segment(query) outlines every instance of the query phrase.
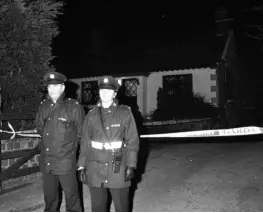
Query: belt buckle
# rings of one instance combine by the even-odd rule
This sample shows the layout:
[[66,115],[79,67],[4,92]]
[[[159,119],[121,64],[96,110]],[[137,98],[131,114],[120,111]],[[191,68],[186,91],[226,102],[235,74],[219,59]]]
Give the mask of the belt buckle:
[[103,143],[102,150],[105,150],[103,151],[107,150],[106,145],[107,147],[107,143]]
[[111,147],[110,143],[104,143],[103,146],[105,150],[110,150],[111,148]]

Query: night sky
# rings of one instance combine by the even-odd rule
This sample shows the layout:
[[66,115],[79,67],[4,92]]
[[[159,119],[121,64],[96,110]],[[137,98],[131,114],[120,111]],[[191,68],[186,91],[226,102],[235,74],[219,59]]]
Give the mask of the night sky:
[[[58,37],[54,40],[53,47],[53,55],[57,56],[53,63],[59,72],[65,73],[69,78],[81,77],[85,77],[102,74],[121,73],[141,71],[148,71],[152,69],[158,69],[181,68],[175,66],[168,61],[163,61],[158,64],[152,65],[142,60],[142,55],[148,52],[153,52],[164,47],[169,50],[178,52],[172,55],[180,61],[182,56],[186,61],[179,66],[184,66],[191,61],[197,56],[195,61],[192,66],[203,66],[196,61],[208,63],[203,65],[213,64],[218,55],[210,56],[206,56],[216,47],[214,17],[214,11],[223,4],[221,1],[209,1],[214,3],[187,2],[175,4],[175,1],[154,3],[140,3],[119,1],[123,3],[100,3],[99,1],[75,0],[67,0],[64,9],[64,14],[58,19],[59,27],[61,32]],[[187,47],[192,45],[195,50],[200,49],[204,52],[203,57],[210,58],[206,61],[198,57],[198,52],[190,54],[188,52],[194,52]],[[229,9],[236,10],[244,5],[229,5]],[[130,70],[125,68],[130,66]]]

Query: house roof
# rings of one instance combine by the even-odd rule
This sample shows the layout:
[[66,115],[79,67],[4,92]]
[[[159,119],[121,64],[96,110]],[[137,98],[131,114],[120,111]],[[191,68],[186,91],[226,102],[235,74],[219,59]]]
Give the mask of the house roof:
[[[169,70],[157,70],[150,72],[144,72],[124,73],[115,73],[110,75],[116,78],[136,77],[141,76],[148,76],[152,73],[156,73],[156,72],[160,73],[164,73],[176,71],[181,72],[187,71],[188,72],[190,70],[194,72],[198,72],[200,70],[211,70],[211,71],[215,69],[216,68],[209,66],[211,67],[207,67],[191,68],[187,69]],[[94,80],[98,80],[102,75],[95,75],[93,76],[89,76],[81,77],[71,78],[68,80],[72,81],[77,80],[83,81],[84,80],[86,81],[88,79],[92,81]]]
[[78,76],[74,76],[74,78],[92,77],[106,75],[120,76],[120,74],[124,76],[133,75],[147,75],[151,72],[159,70],[174,70],[191,69],[207,67],[215,67],[217,62],[220,60],[225,44],[227,36],[217,37],[213,34],[200,34],[195,36],[190,35],[178,38],[174,38],[174,43],[171,43],[171,40],[162,46],[156,47],[151,46],[147,48],[141,49],[141,51],[129,52],[121,48],[120,47],[113,57],[112,54],[110,59],[105,55],[101,55],[92,60],[94,62],[89,64],[87,68],[88,72],[83,73]]

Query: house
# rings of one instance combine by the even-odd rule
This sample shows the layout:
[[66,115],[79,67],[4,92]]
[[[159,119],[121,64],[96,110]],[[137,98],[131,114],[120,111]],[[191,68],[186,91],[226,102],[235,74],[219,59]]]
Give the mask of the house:
[[[214,49],[210,48],[211,44],[205,43],[209,40],[203,35],[192,38],[191,42],[184,41],[183,50],[179,50],[173,54],[169,54],[169,57],[173,56],[171,67],[175,69],[161,69],[159,64],[152,62],[157,68],[154,70],[139,72],[130,71],[125,73],[113,73],[112,75],[117,78],[122,87],[122,95],[125,96],[127,104],[137,104],[143,116],[147,116],[157,108],[157,93],[159,88],[165,88],[173,90],[175,85],[183,88],[184,92],[199,94],[204,97],[206,101],[211,103],[221,108],[225,107],[224,106],[226,94],[226,82],[227,70],[233,67],[231,62],[235,55],[235,49],[233,32],[227,28],[221,26],[228,26],[228,22],[217,20],[217,34],[212,36],[215,40],[212,41],[218,46]],[[98,91],[97,82],[101,75],[72,79],[69,79],[80,86],[77,92],[80,102],[85,105],[94,105],[98,99]],[[126,64],[127,70],[131,70],[131,66]],[[166,57],[162,63],[165,64]],[[134,69],[134,62],[132,69]],[[195,38],[195,44],[193,41]]]
[[[157,105],[157,92],[159,88],[167,87],[171,87],[179,81],[183,82],[183,86],[191,92],[197,93],[205,97],[207,101],[216,104],[218,103],[216,89],[216,69],[207,67],[205,68],[200,68],[180,70],[158,71],[149,73],[148,75],[140,75],[140,74],[128,76],[120,75],[114,75],[118,80],[124,90],[124,94],[128,100],[128,103],[133,104],[137,104],[141,113],[145,116],[149,115],[152,111],[156,109]],[[79,98],[82,104],[86,105],[95,104],[98,96],[97,89],[97,82],[100,76],[94,77],[88,77],[84,78],[72,79],[70,80],[79,85],[79,89],[77,92]]]

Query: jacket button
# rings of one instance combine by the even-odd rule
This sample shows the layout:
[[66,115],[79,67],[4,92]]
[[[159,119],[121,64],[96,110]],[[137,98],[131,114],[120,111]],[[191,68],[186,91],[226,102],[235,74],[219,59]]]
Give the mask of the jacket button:
[[46,151],[49,151],[49,148],[46,148]]
[[108,164],[109,163],[104,164],[107,166]]
[[50,164],[51,163],[47,163],[48,167]]
[[47,119],[50,120],[50,118]]
[[109,181],[105,180],[105,184],[106,183]]
[[49,135],[49,133],[46,133],[46,135]]
[[107,130],[109,130],[109,127],[106,127]]

